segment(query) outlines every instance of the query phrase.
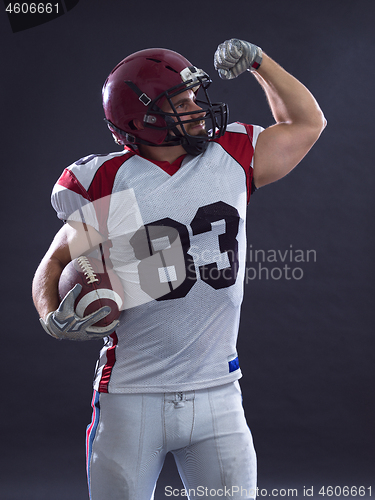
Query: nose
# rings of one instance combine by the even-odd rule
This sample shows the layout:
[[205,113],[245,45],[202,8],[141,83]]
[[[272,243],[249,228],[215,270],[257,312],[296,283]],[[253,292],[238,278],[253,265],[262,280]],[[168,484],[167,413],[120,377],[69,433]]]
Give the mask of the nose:
[[[193,104],[192,102],[192,107],[191,112],[194,112],[194,117],[198,117],[197,116],[200,118],[205,116],[206,114],[206,112],[198,105],[194,102]],[[196,113],[199,111],[201,111],[201,113]]]

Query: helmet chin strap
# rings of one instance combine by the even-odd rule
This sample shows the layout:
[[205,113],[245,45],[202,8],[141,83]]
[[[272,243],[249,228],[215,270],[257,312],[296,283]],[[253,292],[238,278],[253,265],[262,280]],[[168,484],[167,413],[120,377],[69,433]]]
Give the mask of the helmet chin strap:
[[198,137],[193,137],[189,136],[189,138],[185,137],[181,144],[182,146],[188,154],[195,156],[200,154],[204,152],[208,146],[208,142],[207,138],[196,136]]

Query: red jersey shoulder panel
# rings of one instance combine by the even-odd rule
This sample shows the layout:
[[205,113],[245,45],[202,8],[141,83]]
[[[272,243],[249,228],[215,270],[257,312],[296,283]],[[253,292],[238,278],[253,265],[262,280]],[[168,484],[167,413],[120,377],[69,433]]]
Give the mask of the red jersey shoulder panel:
[[253,190],[252,185],[253,174],[252,163],[254,152],[253,137],[254,139],[254,129],[253,125],[248,125],[237,122],[229,125],[225,134],[220,138],[214,141],[222,146],[224,150],[236,160],[242,167],[246,175],[248,201]]
[[[79,199],[86,200],[86,203],[94,203],[94,207],[99,227],[97,228],[102,234],[106,234],[106,228],[108,209],[116,175],[123,164],[135,154],[132,152],[127,151],[108,155],[91,155],[76,162],[65,169],[57,182],[52,195],[52,203],[60,218],[64,220],[68,220],[70,215],[79,210],[82,205]],[[100,200],[100,204],[95,204],[98,200]]]
[[81,183],[70,169],[66,168],[60,177],[57,182],[58,185],[63,187],[71,191],[84,197],[85,199],[90,200],[89,196],[86,190]]
[[130,151],[126,151],[127,154],[122,153],[118,155],[107,158],[110,155],[105,155],[104,158],[100,155],[91,155],[84,159],[79,160],[71,166],[66,168],[57,182],[57,184],[69,190],[82,196],[89,201],[94,201],[109,195],[112,193],[113,184],[117,173],[119,169],[128,159],[132,157],[135,153]]
[[96,200],[112,194],[113,186],[116,175],[119,169],[123,164],[125,162],[136,154],[133,152],[129,152],[125,157],[121,156],[113,158],[104,163],[96,172],[88,189],[88,192],[91,200]]
[[235,123],[228,126],[227,132],[220,138],[214,141],[221,145],[225,149],[227,153],[231,155],[244,169],[247,174],[250,170],[254,152],[253,142],[253,126],[240,123]]

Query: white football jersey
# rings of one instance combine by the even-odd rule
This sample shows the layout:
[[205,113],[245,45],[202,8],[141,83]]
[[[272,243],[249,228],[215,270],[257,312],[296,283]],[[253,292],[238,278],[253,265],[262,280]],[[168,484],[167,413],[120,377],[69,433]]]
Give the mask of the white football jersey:
[[245,267],[246,241],[246,210],[251,191],[253,152],[261,127],[236,123],[229,126],[224,136],[209,143],[205,152],[198,156],[186,155],[174,173],[168,167],[148,160],[128,149],[107,155],[92,155],[78,161],[65,170],[52,191],[52,203],[60,219],[82,221],[91,225],[107,239],[103,249],[106,261],[117,273],[123,284],[125,299],[118,329],[106,339],[97,364],[94,389],[100,392],[120,393],[173,392],[203,389],[231,382],[241,377],[236,349]]

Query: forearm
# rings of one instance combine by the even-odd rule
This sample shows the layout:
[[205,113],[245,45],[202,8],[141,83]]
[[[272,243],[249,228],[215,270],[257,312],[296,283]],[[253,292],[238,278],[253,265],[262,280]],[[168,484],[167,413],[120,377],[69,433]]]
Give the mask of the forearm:
[[309,90],[300,82],[269,57],[263,53],[263,60],[259,69],[252,73],[265,91],[270,107],[276,123],[281,123],[301,125],[305,125],[320,132],[325,127],[325,120],[322,112],[317,102]]
[[64,265],[61,261],[54,257],[50,257],[46,255],[40,264],[35,274],[32,286],[32,293],[34,304],[41,318],[45,318],[49,312],[56,310],[58,307],[60,302],[58,294],[58,282],[62,271],[64,267]]
[[32,288],[32,293],[35,306],[41,318],[45,318],[49,312],[55,311],[59,306],[60,300],[58,293],[58,284],[60,276],[64,268],[71,260],[92,250],[98,245],[103,242],[102,236],[93,228],[82,223],[70,222],[62,227],[55,237],[51,245],[36,271],[33,281]]
[[69,242],[70,241],[69,234],[72,230],[68,224],[65,224],[55,236],[48,250],[39,265],[35,273],[32,285],[32,293],[34,304],[41,318],[45,318],[49,312],[55,311],[58,308],[60,301],[58,294],[58,282],[63,269],[71,259],[71,254]]

